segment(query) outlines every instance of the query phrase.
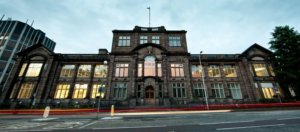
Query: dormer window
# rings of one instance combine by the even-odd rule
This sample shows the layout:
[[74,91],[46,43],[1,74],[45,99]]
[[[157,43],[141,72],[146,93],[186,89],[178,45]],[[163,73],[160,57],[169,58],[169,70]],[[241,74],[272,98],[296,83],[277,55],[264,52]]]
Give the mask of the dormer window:
[[146,36],[140,36],[140,44],[148,43],[148,37]]
[[141,28],[141,31],[148,31],[148,29],[146,28]]
[[152,28],[152,31],[158,31],[158,28]]

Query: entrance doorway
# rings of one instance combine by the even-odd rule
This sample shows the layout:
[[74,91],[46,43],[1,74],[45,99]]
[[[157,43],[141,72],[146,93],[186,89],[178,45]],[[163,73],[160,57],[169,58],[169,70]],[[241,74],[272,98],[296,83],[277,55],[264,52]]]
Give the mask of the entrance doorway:
[[146,86],[145,93],[145,105],[154,105],[155,103],[155,96],[154,98],[155,94],[154,89],[152,86],[148,86],[147,88]]

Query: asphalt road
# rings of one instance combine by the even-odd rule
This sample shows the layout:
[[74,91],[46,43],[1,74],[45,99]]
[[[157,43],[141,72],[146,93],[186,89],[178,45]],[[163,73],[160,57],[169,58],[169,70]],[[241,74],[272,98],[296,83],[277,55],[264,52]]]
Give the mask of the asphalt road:
[[[284,111],[270,111],[248,112],[235,112],[213,113],[191,113],[189,111],[178,113],[173,113],[165,114],[157,112],[152,112],[151,114],[139,113],[135,113],[132,115],[126,115],[126,113],[120,113],[119,117],[124,117],[120,120],[104,120],[95,118],[95,115],[78,115],[56,116],[51,116],[51,118],[57,118],[59,119],[47,122],[32,122],[31,119],[37,119],[37,117],[28,115],[26,116],[8,116],[0,115],[0,131],[52,131],[59,132],[76,131],[111,132],[164,132],[186,132],[211,131],[220,132],[224,131],[229,132],[263,132],[267,131],[274,132],[300,132],[300,110],[286,110]],[[103,115],[100,117],[105,117],[108,115]]]

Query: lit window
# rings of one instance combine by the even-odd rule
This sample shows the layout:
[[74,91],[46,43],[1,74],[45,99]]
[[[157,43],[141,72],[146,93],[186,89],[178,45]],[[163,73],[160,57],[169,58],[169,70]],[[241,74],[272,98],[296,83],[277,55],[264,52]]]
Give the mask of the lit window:
[[225,77],[236,77],[236,75],[234,67],[231,65],[224,65],[223,68],[224,74],[225,72]]
[[176,98],[185,98],[186,96],[185,84],[183,83],[172,83],[173,93],[173,97]]
[[128,64],[116,64],[116,69],[115,76],[118,77],[127,77],[128,75]]
[[159,36],[152,36],[152,43],[159,44],[160,44],[159,40]]
[[61,98],[62,99],[69,97],[68,96],[70,85],[68,84],[59,84],[57,87],[55,95],[56,100],[57,99]]
[[145,56],[144,69],[144,76],[155,76],[155,58],[152,56],[147,56],[146,58]]
[[62,72],[61,70],[61,75],[59,76],[64,77],[72,77],[73,75],[74,70],[75,66],[76,65],[63,65]]
[[159,84],[159,89],[158,90],[159,94],[159,98],[163,98],[163,84]]
[[30,98],[31,95],[34,87],[34,84],[30,83],[23,83],[21,86],[20,93],[19,91],[18,98]]
[[172,77],[184,77],[183,66],[183,64],[171,64],[171,73]]
[[195,84],[193,85],[194,87],[195,96],[202,97],[206,98],[205,97],[205,89],[203,84]]
[[140,36],[140,44],[148,43],[148,37],[146,36]]
[[209,73],[209,77],[220,77],[219,67],[216,65],[210,65],[208,69]]
[[136,94],[137,98],[141,98],[141,85],[137,85],[137,93]]
[[225,98],[223,87],[223,85],[221,84],[211,84],[211,88],[213,97],[218,98]]
[[273,88],[269,87],[271,88],[262,88],[263,93],[265,98],[273,98],[273,95],[275,95],[274,92]]
[[22,76],[27,65],[27,63],[24,63],[22,66],[22,67],[20,71],[19,76]]
[[15,84],[11,93],[10,98],[13,98],[15,92],[17,88],[18,84]]
[[88,84],[75,84],[75,90],[74,88],[73,98],[85,98],[86,96],[87,88]]
[[[103,74],[105,78],[107,75],[107,66],[101,65],[96,65],[95,70],[94,77],[103,77]],[[105,74],[104,72],[105,69]]]
[[271,64],[268,65],[270,72],[270,74],[273,76],[275,76],[275,73],[274,72]]
[[257,76],[268,76],[267,70],[266,69],[265,64],[253,64],[255,72]]
[[41,68],[43,64],[41,63],[31,63],[28,68],[26,75],[27,76],[39,76],[39,74],[41,70]]
[[80,65],[78,71],[77,77],[89,77],[90,76],[91,66],[92,65]]
[[142,76],[142,72],[143,64],[138,64],[138,77],[141,77]]
[[118,98],[125,99],[127,96],[126,97],[127,93],[127,83],[115,83],[114,86],[114,91],[113,92],[114,98]]
[[242,96],[241,91],[239,85],[240,84],[228,84],[228,86],[229,92],[232,98],[235,99],[242,99]]
[[158,65],[157,63],[157,73],[160,78],[162,75],[162,70],[160,62]]
[[202,77],[203,76],[204,78],[204,74],[203,67],[200,65],[201,66],[197,65],[193,65],[191,66],[192,72],[192,77]]
[[[100,96],[100,93],[98,91],[99,87],[101,87],[101,84],[94,84],[93,87],[93,89],[91,93],[91,98],[95,98],[99,96]],[[104,98],[104,91],[101,92],[101,98]],[[105,86],[103,83],[102,88],[105,88]]]
[[119,41],[118,46],[130,46],[130,36],[119,36]]
[[169,37],[169,46],[181,46],[180,39],[180,37]]

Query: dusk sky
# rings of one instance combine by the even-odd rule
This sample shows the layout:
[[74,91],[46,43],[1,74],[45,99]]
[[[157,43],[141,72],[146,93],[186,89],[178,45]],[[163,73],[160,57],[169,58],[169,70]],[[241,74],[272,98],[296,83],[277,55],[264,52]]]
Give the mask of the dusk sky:
[[151,27],[165,26],[166,30],[187,30],[187,37],[188,51],[193,54],[197,54],[202,51],[206,54],[232,54],[241,53],[250,46],[255,43],[259,44],[267,49],[271,46],[268,43],[271,37],[271,33],[276,26],[281,26],[288,25],[300,31],[300,0],[197,0],[0,0],[0,12],[1,17],[5,14],[4,21],[8,18],[24,22],[28,19],[30,24],[34,20],[33,28],[42,30],[51,39],[57,43],[55,50],[56,53],[85,53],[92,54],[97,53],[99,48],[107,48],[109,52],[111,51],[112,37],[112,30],[116,29],[123,30],[132,30],[135,25],[149,27],[149,11],[147,7],[151,6]]

